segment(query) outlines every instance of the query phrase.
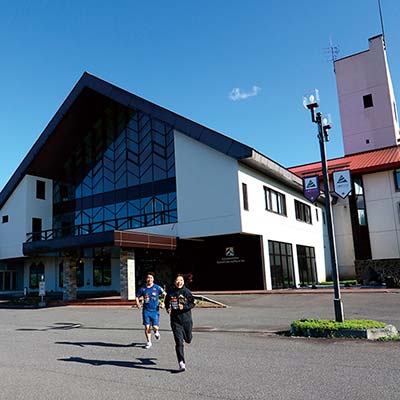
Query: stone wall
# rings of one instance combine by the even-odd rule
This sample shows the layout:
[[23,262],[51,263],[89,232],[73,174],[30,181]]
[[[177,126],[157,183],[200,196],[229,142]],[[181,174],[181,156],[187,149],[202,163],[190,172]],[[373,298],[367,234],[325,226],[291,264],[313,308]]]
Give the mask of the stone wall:
[[385,283],[389,287],[400,287],[400,259],[381,259],[379,260],[355,260],[356,277],[362,284],[379,285]]

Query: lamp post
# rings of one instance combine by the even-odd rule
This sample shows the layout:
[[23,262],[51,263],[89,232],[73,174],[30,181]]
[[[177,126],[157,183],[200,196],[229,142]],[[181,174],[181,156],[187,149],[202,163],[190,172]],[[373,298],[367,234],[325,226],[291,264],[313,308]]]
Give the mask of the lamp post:
[[315,110],[319,105],[319,100],[318,89],[312,94],[303,98],[303,105],[310,110],[312,122],[316,123],[318,126],[318,138],[320,147],[322,171],[324,188],[326,215],[326,220],[330,252],[332,277],[334,286],[334,304],[335,318],[336,322],[343,322],[344,320],[343,306],[340,294],[339,277],[336,253],[336,249],[332,216],[332,207],[329,186],[329,180],[326,155],[325,142],[329,141],[328,130],[332,128],[329,118],[322,118],[322,112],[315,112]]

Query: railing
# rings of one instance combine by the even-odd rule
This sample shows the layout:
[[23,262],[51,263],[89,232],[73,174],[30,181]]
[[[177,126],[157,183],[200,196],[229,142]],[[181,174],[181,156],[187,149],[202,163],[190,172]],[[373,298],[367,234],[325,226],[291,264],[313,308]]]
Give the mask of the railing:
[[86,224],[70,226],[65,226],[60,228],[44,230],[36,232],[30,232],[26,234],[27,238],[26,242],[43,241],[57,239],[67,237],[77,237],[97,233],[101,233],[114,230],[124,230],[178,222],[177,221],[176,208],[168,211],[164,211],[142,214],[135,216],[115,219],[97,222],[93,222]]

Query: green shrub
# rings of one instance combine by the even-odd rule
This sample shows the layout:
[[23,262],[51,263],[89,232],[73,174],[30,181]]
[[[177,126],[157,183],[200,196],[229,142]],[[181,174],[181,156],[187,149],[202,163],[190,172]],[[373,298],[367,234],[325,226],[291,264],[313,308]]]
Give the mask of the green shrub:
[[[346,280],[340,281],[340,284],[345,285],[355,285],[357,284],[357,280],[353,279],[355,280]],[[324,281],[326,282],[321,282],[318,284],[323,285],[329,286],[327,285],[333,285],[333,281]]]
[[317,332],[325,332],[330,331],[333,336],[337,330],[344,329],[362,330],[367,329],[382,328],[386,327],[387,323],[371,320],[347,320],[343,322],[338,322],[331,320],[325,320],[315,319],[309,318],[311,319],[305,319],[294,321],[291,325],[291,330],[292,334],[297,335],[302,335],[311,329]]

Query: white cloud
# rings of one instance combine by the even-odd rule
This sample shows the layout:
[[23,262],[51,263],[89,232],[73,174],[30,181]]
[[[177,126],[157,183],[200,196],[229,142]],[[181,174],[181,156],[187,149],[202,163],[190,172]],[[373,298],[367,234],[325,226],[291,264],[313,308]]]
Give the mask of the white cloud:
[[233,88],[229,94],[229,98],[234,101],[238,101],[246,99],[249,97],[252,97],[257,95],[261,89],[260,87],[253,85],[251,91],[247,92],[243,92],[238,88]]

